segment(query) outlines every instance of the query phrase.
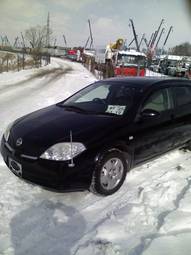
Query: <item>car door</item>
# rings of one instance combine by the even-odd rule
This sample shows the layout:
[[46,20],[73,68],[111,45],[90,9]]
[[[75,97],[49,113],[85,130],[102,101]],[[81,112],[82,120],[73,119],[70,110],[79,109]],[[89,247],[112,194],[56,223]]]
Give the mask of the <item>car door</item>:
[[174,139],[173,143],[174,147],[177,147],[182,145],[191,140],[191,86],[182,84],[180,85],[176,84],[171,88],[175,104],[174,114],[175,120],[175,124],[176,126]]
[[[161,88],[150,92],[148,96],[143,101],[135,119],[133,140],[134,150],[134,160],[135,164],[139,163],[161,154],[171,149],[173,145],[174,133],[173,129],[174,127],[173,117],[174,115],[173,102],[172,98],[171,93],[168,87],[164,88]],[[157,116],[146,119],[140,117],[142,112],[147,109],[156,111],[159,115]]]

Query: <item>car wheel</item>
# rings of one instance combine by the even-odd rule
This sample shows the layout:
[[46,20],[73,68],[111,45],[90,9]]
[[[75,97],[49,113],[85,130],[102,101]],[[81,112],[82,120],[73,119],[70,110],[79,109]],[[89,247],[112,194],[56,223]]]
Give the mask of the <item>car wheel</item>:
[[107,152],[98,160],[93,174],[92,181],[90,189],[93,193],[97,193],[104,196],[110,195],[114,193],[120,188],[124,181],[129,167],[129,159],[127,159],[124,155],[124,153],[119,150],[115,149]]

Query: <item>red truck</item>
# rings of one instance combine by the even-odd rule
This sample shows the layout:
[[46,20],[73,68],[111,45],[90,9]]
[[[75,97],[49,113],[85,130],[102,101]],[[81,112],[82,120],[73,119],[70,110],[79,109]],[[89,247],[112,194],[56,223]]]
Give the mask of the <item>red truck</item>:
[[145,76],[146,72],[146,56],[144,53],[136,51],[137,50],[122,50],[124,51],[120,51],[117,53],[115,62],[114,69],[115,76]]

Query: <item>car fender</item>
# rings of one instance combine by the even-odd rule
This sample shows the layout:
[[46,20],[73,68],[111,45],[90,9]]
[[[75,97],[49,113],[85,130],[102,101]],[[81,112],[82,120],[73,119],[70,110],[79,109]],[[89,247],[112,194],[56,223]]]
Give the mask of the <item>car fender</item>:
[[125,142],[121,141],[116,141],[111,144],[108,145],[103,148],[98,152],[97,153],[94,159],[94,162],[97,163],[101,160],[102,160],[105,155],[109,152],[116,150],[122,153],[128,162],[129,169],[130,169],[133,163],[133,155],[134,155],[133,151],[131,147],[125,144]]

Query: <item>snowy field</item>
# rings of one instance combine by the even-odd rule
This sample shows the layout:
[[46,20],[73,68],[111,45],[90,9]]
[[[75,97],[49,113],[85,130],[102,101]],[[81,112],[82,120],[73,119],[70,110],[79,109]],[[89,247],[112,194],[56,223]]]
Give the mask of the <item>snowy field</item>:
[[[0,255],[7,255],[118,255],[190,255],[191,225],[191,169],[191,153],[176,150],[156,160],[134,169],[128,174],[125,183],[117,193],[109,197],[99,197],[88,192],[62,193],[51,192],[38,186],[28,184],[13,175],[8,169],[0,156]],[[0,74],[0,137],[8,123],[20,116],[35,110],[60,101],[96,79],[78,63],[73,63],[53,58],[52,64],[41,69],[22,71],[18,73],[6,73]]]

